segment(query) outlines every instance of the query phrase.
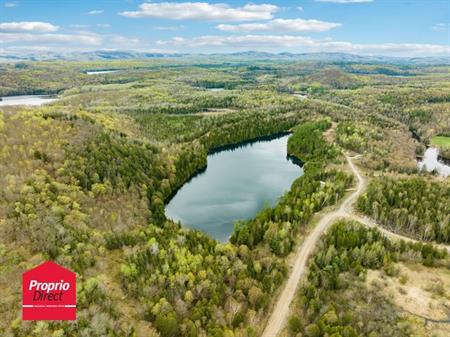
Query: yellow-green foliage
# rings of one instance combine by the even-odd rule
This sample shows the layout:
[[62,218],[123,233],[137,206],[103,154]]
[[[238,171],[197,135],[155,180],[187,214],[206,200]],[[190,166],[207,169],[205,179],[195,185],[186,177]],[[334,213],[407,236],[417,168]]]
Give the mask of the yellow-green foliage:
[[433,145],[438,147],[440,156],[441,156],[447,159],[450,159],[450,137],[442,136],[436,136],[432,138],[431,143]]
[[450,185],[444,181],[442,182],[436,182],[430,181],[425,178],[419,178],[401,179],[397,177],[383,176],[382,178],[378,178],[371,181],[367,189],[366,193],[359,198],[358,205],[359,210],[374,218],[377,222],[391,230],[424,241],[434,241],[450,243]]
[[0,111],[0,132],[3,131],[4,127],[4,120],[3,113],[4,112]]
[[[404,311],[397,308],[381,289],[367,289],[365,281],[368,269],[383,270],[387,277],[396,275],[396,268],[393,261],[403,260],[413,263],[421,262],[427,266],[440,263],[444,265],[448,263],[447,252],[425,244],[390,241],[378,229],[366,227],[359,223],[341,220],[336,223],[323,235],[314,255],[310,258],[307,277],[298,290],[292,308],[292,313],[288,323],[286,336],[389,336],[408,337],[417,329],[405,319]],[[371,324],[359,324],[370,320]],[[435,272],[430,268],[429,273]],[[367,304],[369,298],[371,305]]]
[[[271,293],[281,283],[285,269],[284,263],[261,245],[250,249],[242,245],[223,245],[199,233],[183,229],[164,218],[164,203],[168,196],[195,172],[206,164],[206,147],[239,141],[246,138],[289,128],[299,117],[263,116],[248,112],[240,118],[224,118],[222,126],[205,134],[206,123],[186,144],[167,141],[162,135],[162,143],[149,141],[130,116],[79,111],[75,106],[56,106],[19,111],[5,118],[6,132],[0,139],[2,154],[0,158],[0,186],[3,193],[0,202],[0,241],[3,263],[9,267],[0,269],[0,288],[9,296],[0,305],[0,332],[30,335],[36,330],[42,335],[62,334],[73,335],[90,334],[94,326],[90,323],[84,326],[22,324],[18,319],[20,312],[8,310],[19,298],[20,283],[12,282],[25,270],[46,259],[50,259],[74,270],[80,275],[79,314],[87,323],[95,321],[96,311],[101,311],[104,319],[95,328],[131,336],[131,326],[146,324],[147,335],[153,335],[155,327],[162,334],[166,333],[167,323],[182,336],[197,330],[199,334],[209,335],[218,328],[213,320],[205,320],[198,326],[199,313],[216,308],[218,314],[226,318],[220,326],[225,331],[247,331],[249,318],[259,312],[257,319],[261,321]],[[154,130],[179,123],[177,119],[165,118],[155,119]],[[108,282],[93,282],[91,276],[110,275]],[[136,292],[138,286],[155,290],[143,297]],[[135,307],[144,308],[146,318],[135,311]],[[139,134],[141,139],[132,138],[132,134]],[[126,316],[120,314],[121,310],[129,312]],[[234,311],[237,305],[239,309],[239,315]],[[266,125],[267,117],[273,122]],[[210,300],[204,301],[206,292]],[[270,278],[263,277],[269,272]]]
[[436,136],[432,138],[431,143],[433,145],[441,146],[450,147],[450,137],[442,136]]
[[[393,169],[415,168],[414,145],[408,129],[414,129],[427,139],[448,129],[447,68],[423,68],[332,65],[311,62],[273,63],[239,59],[222,65],[223,60],[201,58],[196,60],[182,58],[175,60],[88,62],[31,62],[0,65],[0,94],[58,93],[60,100],[47,107],[23,109],[15,108],[1,116],[2,130],[0,136],[0,335],[13,336],[238,336],[259,336],[277,289],[286,275],[287,267],[282,256],[291,251],[314,212],[337,201],[347,188],[351,178],[340,171],[337,163],[329,167],[338,146],[326,144],[321,132],[308,133],[306,122],[329,116],[332,122],[352,122],[342,131],[342,143],[368,153],[363,159],[368,168]],[[306,130],[291,141],[291,151],[313,164],[305,167],[305,173],[273,208],[264,211],[236,232],[234,243],[221,244],[201,233],[182,228],[164,217],[164,204],[173,192],[205,165],[207,151],[217,147],[291,129],[300,124]],[[22,272],[48,258],[78,272],[78,324],[22,322],[17,304],[20,300],[20,277]],[[123,69],[116,73],[88,76],[85,71],[95,69]],[[423,74],[419,79],[390,77],[394,73]],[[309,93],[301,99],[290,94],[297,89]],[[323,316],[330,323],[336,321],[336,315],[330,312]],[[225,88],[220,93],[206,88]],[[214,114],[218,109],[227,110],[225,114]],[[314,333],[315,327],[304,328]],[[292,321],[296,330],[299,322]]]

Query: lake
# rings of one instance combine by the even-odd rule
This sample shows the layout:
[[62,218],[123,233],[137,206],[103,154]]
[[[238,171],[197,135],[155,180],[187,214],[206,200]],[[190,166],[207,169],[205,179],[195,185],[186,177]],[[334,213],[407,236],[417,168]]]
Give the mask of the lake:
[[120,70],[94,70],[90,71],[86,71],[86,74],[89,75],[105,74],[114,73],[118,72]]
[[450,176],[450,166],[440,161],[439,160],[439,149],[431,147],[425,151],[422,161],[418,162],[418,166],[420,170],[424,169],[429,172],[434,170],[440,175],[446,177]]
[[296,93],[291,94],[295,97],[296,97],[303,100],[303,99],[307,99],[308,97],[306,94]]
[[226,90],[223,88],[208,88],[205,90],[212,92],[220,92]]
[[289,190],[293,181],[303,174],[303,169],[287,159],[287,146],[288,136],[283,136],[275,139],[255,142],[209,155],[206,170],[182,186],[166,207],[166,216],[171,219],[187,227],[201,230],[217,240],[224,242],[228,240],[234,230],[234,221],[253,218],[265,205],[273,206],[284,193]]
[[46,95],[23,95],[21,96],[12,96],[2,97],[2,100],[0,102],[0,106],[26,105],[29,106],[38,106],[58,100],[52,96]]

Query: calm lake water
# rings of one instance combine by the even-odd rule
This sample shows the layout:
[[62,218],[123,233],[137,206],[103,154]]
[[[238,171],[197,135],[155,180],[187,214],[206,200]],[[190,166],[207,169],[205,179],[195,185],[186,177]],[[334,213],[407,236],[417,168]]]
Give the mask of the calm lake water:
[[55,101],[58,99],[51,96],[45,95],[23,95],[21,96],[12,96],[2,97],[2,100],[0,102],[0,106],[25,105],[30,106],[38,106]]
[[434,170],[440,175],[446,177],[450,176],[450,166],[438,160],[439,150],[435,148],[430,147],[425,151],[423,159],[418,164],[419,169],[422,170],[424,169],[430,172]]
[[232,233],[236,220],[253,218],[266,204],[273,206],[282,194],[289,190],[293,181],[303,174],[304,170],[287,159],[287,141],[289,136],[284,136],[270,141],[259,141],[231,150],[226,150],[208,156],[208,162],[206,171],[195,177],[182,187],[166,207],[166,216],[175,221],[179,221],[186,227],[202,230],[211,236],[223,242],[228,240]]

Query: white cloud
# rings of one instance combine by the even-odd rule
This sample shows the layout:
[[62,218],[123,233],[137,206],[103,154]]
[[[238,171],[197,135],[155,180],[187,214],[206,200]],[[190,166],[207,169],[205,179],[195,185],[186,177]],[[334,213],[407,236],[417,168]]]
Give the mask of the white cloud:
[[[0,26],[0,46],[3,46],[9,50],[18,49],[33,49],[37,44],[42,49],[70,51],[79,50],[97,50],[103,48],[113,48],[116,50],[133,49],[137,49],[145,45],[140,39],[114,34],[101,34],[84,30],[83,29],[89,26],[77,24],[71,26],[78,29],[69,30],[59,33],[46,32],[45,26],[39,25],[10,25],[13,23],[2,23]],[[91,27],[109,28],[110,24],[96,24]],[[23,29],[20,32],[19,28]]]
[[310,43],[311,39],[307,37],[295,36],[290,36],[286,35],[282,36],[276,35],[238,35],[234,36],[203,36],[191,38],[174,37],[172,40],[166,41],[158,41],[157,43],[160,45],[185,46],[194,48],[201,47],[226,47],[239,48],[243,47],[247,49],[256,48],[258,49],[268,47],[294,47],[300,44],[303,45]]
[[11,2],[5,2],[4,7],[9,8],[13,8],[17,6],[17,3]]
[[0,31],[17,32],[52,32],[57,31],[59,27],[45,22],[4,22],[0,24]]
[[180,26],[159,26],[153,27],[157,30],[164,31],[177,31],[182,29],[185,27],[182,25],[178,25]]
[[70,27],[78,29],[83,29],[91,27],[89,25],[81,24],[72,24]]
[[277,19],[263,23],[254,23],[234,25],[224,24],[219,24],[216,28],[223,31],[237,33],[259,31],[286,32],[304,32],[308,31],[315,32],[324,32],[342,25],[339,23],[324,22],[319,20],[287,19]]
[[167,2],[159,3],[144,3],[139,6],[139,10],[135,11],[127,11],[119,13],[120,15],[131,18],[141,18],[145,17],[160,18],[179,20],[219,21],[229,22],[236,21],[268,20],[273,18],[273,14],[279,10],[279,7],[271,4],[248,4],[242,7],[234,8],[226,4],[212,4],[204,2],[185,2],[181,3]]
[[2,53],[9,55],[23,56],[38,55],[42,56],[48,53],[50,54],[55,53],[60,53],[64,54],[74,52],[82,52],[99,50],[98,46],[87,47],[83,45],[75,45],[71,46],[70,50],[65,46],[50,45],[44,46],[40,45],[38,41],[36,44],[32,44],[21,46],[9,46],[5,48],[0,48],[0,56]]
[[102,40],[100,36],[96,34],[85,32],[81,33],[75,34],[42,34],[20,33],[0,33],[0,43],[21,43],[38,42],[43,44],[46,43],[69,43],[78,44],[93,45],[97,45],[101,44]]
[[104,13],[104,10],[92,10],[87,13],[90,15],[98,15]]
[[303,11],[303,7],[299,6],[295,8],[299,11]]
[[[52,32],[59,28],[48,23],[34,22],[9,22],[7,23],[0,23],[0,46],[11,51],[15,49],[32,50],[46,50],[53,51],[60,50],[66,52],[70,51],[93,50],[98,50],[104,48],[114,48],[115,50],[134,49],[138,49],[146,45],[142,41],[136,38],[113,34],[101,34],[85,30],[89,25],[75,24],[71,26],[72,30],[67,29],[61,32]],[[110,24],[100,23],[90,27],[109,28]],[[35,49],[37,44],[39,48]]]
[[436,25],[432,27],[432,31],[433,30],[437,32],[445,32],[449,30],[449,24],[447,23],[440,23],[436,24]]
[[109,38],[109,40],[113,45],[115,47],[124,48],[128,48],[133,47],[142,43],[139,39],[135,38],[131,38],[118,35],[114,35]]
[[230,50],[248,50],[271,51],[278,52],[282,49],[292,50],[298,52],[340,52],[370,55],[409,56],[409,57],[449,55],[450,51],[450,47],[443,45],[403,43],[365,44],[355,44],[350,42],[334,41],[329,39],[321,40],[315,40],[309,37],[286,35],[234,35],[232,36],[203,36],[192,38],[188,38],[176,37],[170,40],[157,42],[158,45],[198,49],[202,48],[206,49],[211,48]]
[[342,4],[351,3],[364,3],[373,2],[373,0],[314,0],[317,2],[323,2],[338,3]]

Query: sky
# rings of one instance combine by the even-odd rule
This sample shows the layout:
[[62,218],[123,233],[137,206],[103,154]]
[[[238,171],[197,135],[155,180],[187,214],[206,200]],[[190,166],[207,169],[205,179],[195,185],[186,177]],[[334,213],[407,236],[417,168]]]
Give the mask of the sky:
[[0,0],[0,52],[14,53],[39,52],[69,52],[107,50],[174,53],[225,53],[245,51],[288,52],[300,53],[317,52],[340,52],[364,55],[378,55],[411,57],[430,56],[450,56],[450,0],[324,0],[254,1],[221,0],[217,1],[199,0],[176,1],[104,0]]

